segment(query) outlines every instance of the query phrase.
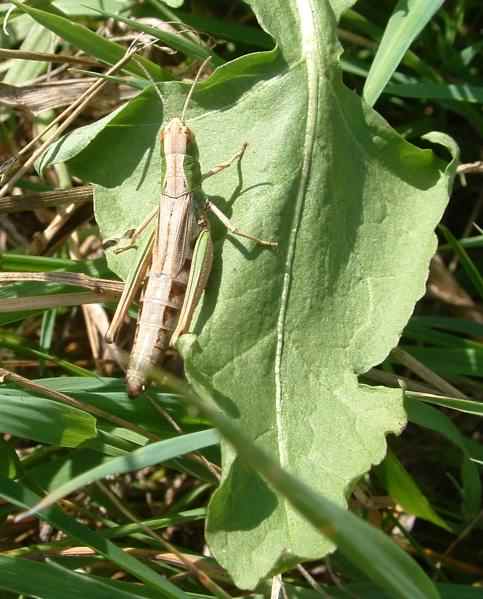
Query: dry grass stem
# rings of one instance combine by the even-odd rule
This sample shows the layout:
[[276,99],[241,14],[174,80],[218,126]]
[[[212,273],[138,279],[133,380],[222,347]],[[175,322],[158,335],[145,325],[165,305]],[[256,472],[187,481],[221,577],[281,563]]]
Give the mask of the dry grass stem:
[[92,67],[93,66],[101,66],[96,60],[85,57],[78,57],[61,54],[55,54],[43,52],[36,52],[13,49],[0,49],[0,59],[12,60],[13,59],[21,59],[57,63],[80,65]]
[[143,531],[157,541],[179,560],[179,564],[182,564],[191,575],[200,582],[200,584],[213,593],[215,597],[231,599],[229,595],[201,568],[198,567],[197,560],[193,560],[192,556],[188,557],[146,524],[138,520],[132,511],[128,509],[124,503],[111,491],[106,486],[98,482],[97,484],[115,505],[120,512],[124,514],[127,518],[141,527]]
[[[23,154],[33,146],[40,138],[44,137],[46,133],[61,122],[63,122],[50,137],[39,146],[18,170],[11,176],[9,180],[0,190],[0,197],[2,197],[12,190],[18,180],[33,166],[35,162],[45,151],[49,145],[63,133],[85,108],[85,107],[93,98],[108,82],[106,79],[101,79],[96,82],[70,106],[57,117],[43,130],[41,134],[24,147],[19,154]],[[112,75],[130,61],[132,57],[137,51],[137,47],[133,45],[118,62],[114,65],[106,72],[106,76]]]
[[470,163],[460,164],[457,168],[457,174],[483,174],[483,161],[477,161]]
[[79,204],[93,200],[93,188],[90,186],[82,186],[74,188],[63,190],[34,193],[30,193],[19,195],[7,196],[0,199],[0,214],[13,213],[25,211],[29,211],[69,204]]
[[67,206],[62,206],[59,212],[53,217],[51,221],[45,229],[35,235],[30,246],[30,253],[34,255],[39,254],[44,254],[54,238],[60,235],[62,230],[69,221],[77,207],[77,204],[72,203]]
[[374,383],[384,385],[389,387],[398,388],[401,386],[399,381],[403,380],[405,388],[409,391],[417,392],[421,393],[438,394],[438,390],[431,386],[426,385],[418,381],[405,377],[387,372],[380,369],[375,368],[364,374],[364,378]]
[[0,272],[0,284],[4,283],[33,281],[36,282],[55,283],[76,286],[86,288],[100,294],[121,295],[125,283],[108,279],[103,279],[89,276],[82,273],[56,272]]
[[105,301],[115,300],[118,296],[106,293],[84,292],[76,293],[62,293],[28,297],[0,299],[0,313],[51,309],[59,307],[77,306],[87,304],[94,304]]
[[392,350],[391,355],[398,363],[412,371],[423,380],[430,384],[436,389],[440,390],[443,394],[462,399],[467,399],[466,395],[445,380],[408,353],[400,348]]

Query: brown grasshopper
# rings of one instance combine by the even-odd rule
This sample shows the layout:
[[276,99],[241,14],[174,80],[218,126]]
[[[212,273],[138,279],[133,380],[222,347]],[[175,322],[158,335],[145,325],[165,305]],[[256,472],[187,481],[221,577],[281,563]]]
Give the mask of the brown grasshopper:
[[132,398],[139,395],[144,389],[147,372],[159,362],[168,347],[174,346],[179,336],[188,331],[196,306],[207,283],[212,264],[213,247],[207,214],[210,210],[227,228],[232,234],[244,237],[266,246],[277,246],[276,242],[261,240],[237,229],[223,213],[210,201],[196,199],[193,191],[200,188],[203,180],[222,171],[242,156],[247,144],[230,160],[216,166],[204,175],[200,174],[199,166],[193,151],[193,133],[185,123],[184,115],[192,93],[205,62],[198,72],[185,103],[181,118],[172,118],[161,133],[163,171],[164,175],[159,206],[135,232],[130,241],[138,237],[152,219],[156,219],[155,231],[144,243],[138,268],[126,281],[125,288],[106,336],[108,343],[112,341],[130,303],[146,276],[146,280],[141,299],[142,306],[126,374],[128,393]]

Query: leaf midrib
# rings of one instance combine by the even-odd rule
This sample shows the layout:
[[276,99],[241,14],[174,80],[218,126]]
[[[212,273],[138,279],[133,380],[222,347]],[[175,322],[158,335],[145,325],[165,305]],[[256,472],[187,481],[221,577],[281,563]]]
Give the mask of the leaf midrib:
[[303,153],[303,160],[301,166],[301,175],[296,196],[294,214],[294,225],[290,230],[287,253],[284,268],[281,297],[277,321],[277,335],[274,371],[275,379],[275,402],[277,443],[280,463],[283,468],[288,468],[288,453],[283,422],[284,400],[285,402],[281,370],[285,337],[285,323],[288,307],[296,247],[310,173],[318,118],[319,80],[320,63],[319,58],[321,54],[317,35],[316,18],[316,10],[313,0],[296,0],[296,8],[300,27],[302,50],[301,55],[306,64],[307,84],[307,115],[304,138]]

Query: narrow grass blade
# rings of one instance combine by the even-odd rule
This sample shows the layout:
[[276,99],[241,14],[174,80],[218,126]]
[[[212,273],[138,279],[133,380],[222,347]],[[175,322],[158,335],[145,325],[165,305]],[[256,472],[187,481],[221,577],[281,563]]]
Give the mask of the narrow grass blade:
[[397,5],[388,23],[365,84],[363,92],[364,99],[370,106],[374,105],[388,82],[397,68],[408,48],[434,14],[443,4],[444,0],[400,0]]
[[423,99],[428,100],[438,100],[453,101],[479,104],[483,103],[483,86],[472,85],[468,84],[441,84],[429,82],[424,82],[420,83],[414,83],[388,84],[381,92],[402,97]]
[[65,269],[72,268],[76,263],[72,260],[68,259],[39,256],[34,256],[11,253],[0,253],[0,269],[3,271],[16,271],[29,272],[34,271],[39,272],[43,272],[60,269]]
[[464,337],[447,332],[438,331],[429,326],[416,325],[416,322],[410,321],[410,322],[404,331],[404,336],[406,339],[410,339],[429,344],[442,348],[446,347],[450,349],[453,348],[469,348],[482,349],[483,347],[481,343],[476,341],[470,340]]
[[16,335],[0,330],[0,347],[5,347],[12,350],[20,355],[37,358],[42,360],[54,362],[59,367],[71,374],[78,376],[83,376],[90,377],[95,376],[93,372],[76,365],[64,359],[55,356],[43,351],[31,343]]
[[[409,346],[404,345],[399,347],[423,364],[427,368],[444,377],[467,376],[483,377],[483,346],[481,343],[479,348],[473,347],[465,347],[461,348],[457,347],[440,349],[441,348]],[[443,390],[440,386],[440,390],[449,395],[456,395],[455,391]]]
[[422,325],[426,327],[431,327],[435,329],[441,329],[458,333],[478,338],[483,336],[483,324],[478,323],[471,320],[450,317],[438,316],[416,316],[411,319],[410,323],[414,323],[418,326]]
[[45,399],[31,396],[27,392],[20,397],[16,397],[0,392],[0,431],[25,439],[29,439],[38,442],[63,447],[76,447],[85,441],[96,436],[96,419],[91,415],[78,409]]
[[124,17],[104,11],[99,11],[103,16],[111,18],[126,24],[132,29],[149,35],[157,39],[161,42],[189,57],[203,60],[212,56],[213,65],[218,66],[224,63],[224,60],[210,49],[185,38],[181,35],[177,35],[132,19]]
[[[134,557],[124,552],[113,543],[81,523],[63,513],[56,505],[41,514],[42,519],[48,522],[54,527],[64,531],[79,543],[93,548],[100,554],[134,576],[159,592],[160,596],[176,599],[186,599],[186,594],[177,588],[163,577]],[[11,503],[25,510],[31,508],[39,502],[40,497],[23,486],[4,477],[0,476],[0,496]]]
[[462,246],[453,235],[448,228],[443,225],[439,225],[439,229],[443,234],[448,242],[459,258],[462,266],[473,284],[475,289],[481,298],[483,298],[483,278],[478,269]]
[[460,412],[471,414],[478,416],[483,416],[483,402],[435,395],[410,391],[405,391],[405,397],[412,399],[421,401],[454,410]]
[[206,508],[197,508],[188,511],[171,514],[160,518],[153,518],[134,523],[125,524],[102,531],[106,538],[115,538],[122,537],[145,531],[145,528],[148,527],[154,530],[201,520],[206,518]]
[[[474,248],[479,248],[483,246],[483,235],[476,235],[474,236],[465,238],[458,240],[461,247],[469,249]],[[439,246],[438,251],[447,251],[452,249],[452,246],[449,244],[446,244]],[[483,104],[483,99],[482,102]]]
[[461,475],[463,483],[463,503],[462,510],[468,520],[474,517],[480,511],[482,492],[481,482],[478,469],[471,460],[466,439],[447,415],[427,403],[413,399],[410,396],[405,398],[405,407],[410,421],[420,426],[433,431],[443,436],[461,450],[463,455],[461,470]]
[[0,588],[4,590],[25,595],[38,597],[44,599],[61,599],[87,596],[91,599],[145,599],[145,595],[138,595],[132,590],[123,592],[120,588],[114,590],[107,582],[74,572],[55,563],[41,563],[28,559],[15,558],[0,556]]
[[273,38],[263,31],[250,26],[240,24],[240,22],[217,19],[211,16],[206,16],[195,14],[183,13],[178,13],[184,23],[198,31],[204,32],[222,39],[250,46],[254,46],[264,50],[271,50],[274,46]]
[[[16,0],[11,1],[18,8],[29,15],[36,21],[51,31],[55,33],[76,47],[104,62],[115,65],[126,53],[126,49],[120,45],[104,38],[85,27],[65,17],[53,7],[49,7],[52,12],[38,9]],[[155,80],[164,80],[169,78],[163,70],[151,61],[141,56],[137,56],[136,60],[144,66]],[[133,59],[123,68],[138,76],[145,77],[144,71],[137,65]]]
[[385,459],[376,469],[376,473],[379,479],[390,496],[408,512],[420,518],[428,521],[448,531],[452,531],[448,525],[435,511],[426,497],[410,474],[404,467],[393,452],[388,451]]
[[135,451],[124,457],[117,458],[90,470],[76,477],[50,494],[31,510],[31,514],[51,505],[60,499],[80,488],[93,482],[109,476],[141,469],[200,449],[218,443],[218,435],[213,429],[180,436],[151,444]]

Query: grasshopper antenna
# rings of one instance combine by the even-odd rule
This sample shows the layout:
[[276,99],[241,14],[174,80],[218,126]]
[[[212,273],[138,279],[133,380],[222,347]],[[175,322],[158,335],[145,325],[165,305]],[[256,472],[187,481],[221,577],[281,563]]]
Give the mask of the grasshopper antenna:
[[[151,75],[143,63],[139,61],[134,58],[133,59],[136,63],[143,71],[147,78],[153,86],[157,94],[160,99],[162,105],[164,105],[164,101],[161,92],[160,92],[156,83]],[[157,40],[153,40],[152,42],[145,43],[141,46],[144,47],[155,45]],[[137,38],[133,43],[140,43]]]
[[157,94],[160,99],[162,105],[164,105],[164,101],[161,92],[160,92],[156,83],[149,72],[144,65],[140,62],[136,60],[136,64],[143,70],[146,76],[147,77],[154,88]]
[[184,104],[183,109],[181,116],[181,120],[184,124],[186,111],[197,83],[198,83],[200,77],[203,70],[208,63],[211,59],[211,55],[204,60],[204,61],[199,68],[186,99]]

